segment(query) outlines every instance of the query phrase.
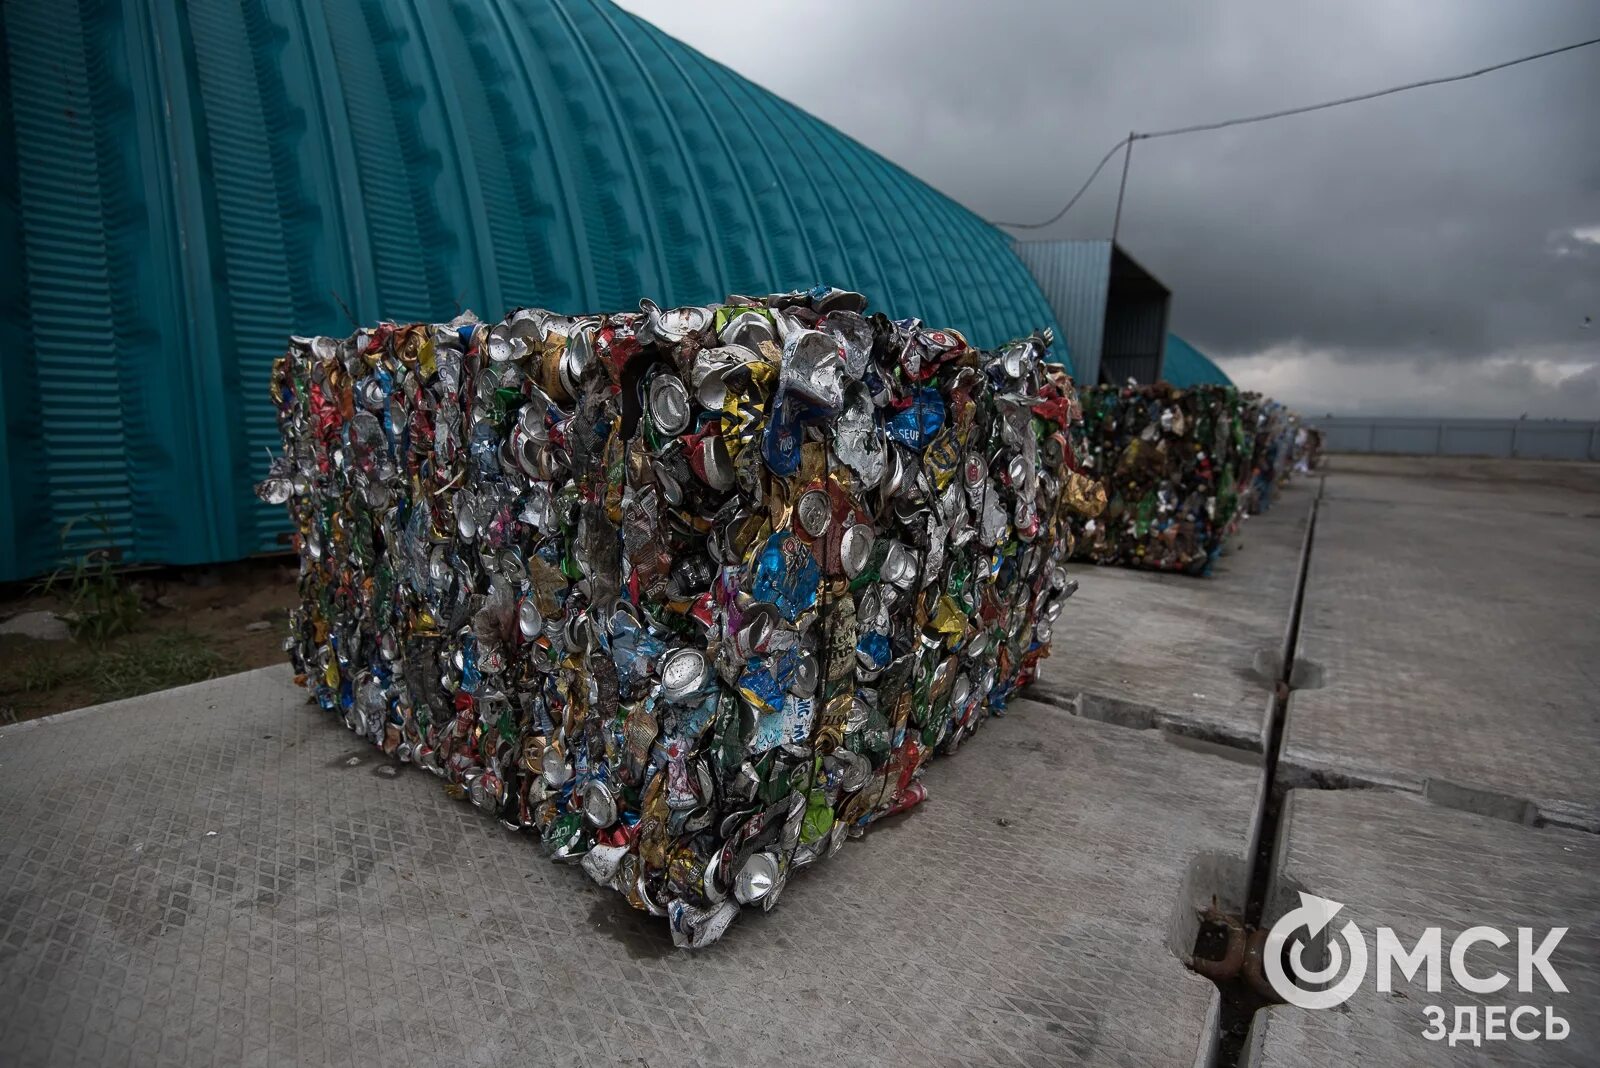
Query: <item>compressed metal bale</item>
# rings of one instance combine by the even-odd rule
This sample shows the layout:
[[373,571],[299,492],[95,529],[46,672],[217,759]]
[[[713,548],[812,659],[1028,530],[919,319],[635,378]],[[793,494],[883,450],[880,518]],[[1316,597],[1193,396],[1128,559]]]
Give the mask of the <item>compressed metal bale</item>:
[[319,703],[387,752],[435,772],[454,790],[667,921],[680,945],[714,941],[745,903],[772,907],[791,873],[832,854],[849,834],[923,799],[920,773],[931,755],[952,750],[1032,676],[1074,583],[1062,567],[1071,550],[1070,510],[1094,510],[1098,484],[1078,471],[1069,435],[1080,414],[1070,377],[1050,359],[1047,333],[979,352],[956,333],[866,314],[861,295],[825,288],[716,305],[575,318],[522,309],[499,323],[383,324],[342,339],[296,338],[272,375],[285,448],[259,492],[288,506],[297,530],[303,603],[293,612],[289,654]]
[[1104,479],[1107,501],[1103,514],[1074,520],[1077,557],[1101,563],[1207,575],[1229,537],[1246,516],[1268,510],[1278,488],[1297,471],[1309,472],[1320,455],[1320,432],[1303,425],[1298,415],[1276,400],[1229,386],[1206,385],[1184,388],[1159,383],[1151,385],[1102,386],[1080,392],[1085,417],[1079,428],[1083,472]]
[[1308,458],[1314,433],[1303,426],[1299,415],[1279,402],[1251,392],[1244,396],[1246,404],[1246,420],[1254,418],[1254,449],[1244,501],[1246,514],[1259,514],[1269,509],[1278,489],[1298,470],[1310,471]]
[[1293,474],[1309,474],[1320,466],[1323,443],[1323,432],[1317,427],[1302,423],[1296,427],[1291,454]]
[[1287,479],[1292,469],[1293,425],[1295,420],[1291,412],[1278,402],[1255,393],[1247,393],[1243,395],[1245,421],[1252,426],[1253,448],[1245,471],[1242,508],[1247,516],[1267,511],[1279,485]]
[[1255,444],[1255,420],[1239,390],[1231,386],[1200,386],[1183,389],[1160,383],[1152,385],[1102,386],[1083,390],[1082,465],[1085,473],[1104,480],[1107,502],[1103,515],[1078,520],[1077,556],[1099,563],[1206,575],[1241,516],[1241,496],[1249,487]]

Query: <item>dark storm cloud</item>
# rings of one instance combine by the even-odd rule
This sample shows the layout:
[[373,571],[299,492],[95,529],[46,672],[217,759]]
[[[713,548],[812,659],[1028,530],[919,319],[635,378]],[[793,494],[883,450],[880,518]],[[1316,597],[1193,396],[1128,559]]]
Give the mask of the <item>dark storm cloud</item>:
[[[1137,144],[1120,238],[1137,258],[1174,288],[1173,327],[1218,356],[1336,361],[1377,383],[1387,367],[1479,364],[1515,406],[1553,406],[1551,414],[1598,415],[1592,375],[1563,386],[1563,375],[1600,362],[1600,327],[1583,328],[1583,317],[1600,315],[1600,46],[1468,81],[1270,123]],[[1280,108],[1461,71],[1600,34],[1600,10],[1592,3],[1284,3],[1279,0],[1203,3],[887,0],[802,4],[625,0],[627,7],[853,135],[988,218],[1033,220],[1051,215],[1109,146],[1131,129],[1158,129]],[[1100,237],[1109,233],[1118,172],[1112,165],[1067,219],[1035,237]],[[1497,362],[1534,355],[1548,366],[1528,382],[1504,380]]]

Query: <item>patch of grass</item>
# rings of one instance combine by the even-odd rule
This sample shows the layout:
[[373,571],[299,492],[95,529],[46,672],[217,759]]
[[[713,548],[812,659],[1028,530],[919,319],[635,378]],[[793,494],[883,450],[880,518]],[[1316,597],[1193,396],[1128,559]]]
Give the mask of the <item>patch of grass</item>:
[[230,657],[217,651],[207,638],[185,631],[175,631],[157,635],[143,641],[133,642],[95,657],[90,667],[94,677],[93,686],[97,700],[110,701],[210,679],[233,671],[236,666]]
[[21,662],[21,666],[15,677],[15,688],[25,693],[42,693],[82,678],[88,665],[82,660],[75,661],[65,656],[41,656],[29,658]]

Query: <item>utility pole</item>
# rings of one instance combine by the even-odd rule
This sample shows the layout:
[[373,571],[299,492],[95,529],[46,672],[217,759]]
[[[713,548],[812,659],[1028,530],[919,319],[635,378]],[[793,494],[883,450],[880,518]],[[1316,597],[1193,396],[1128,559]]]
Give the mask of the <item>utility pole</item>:
[[1124,160],[1114,219],[1112,239],[1114,245],[1117,241],[1131,155],[1131,149],[1136,136],[1135,132],[1130,130],[1125,146]]

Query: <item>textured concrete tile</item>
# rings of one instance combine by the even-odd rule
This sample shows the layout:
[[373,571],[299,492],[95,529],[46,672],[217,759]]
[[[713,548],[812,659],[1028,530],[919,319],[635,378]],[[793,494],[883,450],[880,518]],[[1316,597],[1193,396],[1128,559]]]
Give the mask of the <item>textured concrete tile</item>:
[[[1291,782],[1345,779],[1426,791],[1442,803],[1497,813],[1511,819],[1539,819],[1600,831],[1600,721],[1595,702],[1600,689],[1600,519],[1556,507],[1570,487],[1549,491],[1533,480],[1516,495],[1474,496],[1484,507],[1440,502],[1429,496],[1429,484],[1408,479],[1393,484],[1417,488],[1414,501],[1397,489],[1392,500],[1350,499],[1349,480],[1336,470],[1328,476],[1310,561],[1297,654],[1295,689],[1289,703],[1281,769]],[[1600,495],[1588,507],[1600,514]]]
[[1600,464],[1548,461],[1477,458],[1338,454],[1329,457],[1321,471],[1326,477],[1325,494],[1330,500],[1362,501],[1434,508],[1449,507],[1502,512],[1511,511],[1590,515],[1600,512]]
[[1029,696],[1090,716],[1136,726],[1166,728],[1261,752],[1265,747],[1272,693],[1286,645],[1305,533],[1317,487],[1316,480],[1298,479],[1281,489],[1270,512],[1247,519],[1208,579],[1080,564],[1070,569],[1082,586],[1070,602],[1053,642],[1053,651]]
[[[1354,919],[1372,951],[1377,926],[1390,926],[1409,949],[1431,925],[1442,928],[1443,986],[1438,994],[1427,991],[1421,970],[1412,982],[1396,972],[1393,992],[1379,993],[1374,986],[1375,950],[1371,954],[1366,981],[1343,1007],[1317,1010],[1277,1005],[1256,1014],[1244,1062],[1252,1068],[1346,1065],[1592,1065],[1600,1063],[1600,853],[1600,838],[1575,831],[1514,826],[1505,821],[1439,807],[1418,797],[1379,790],[1320,791],[1296,789],[1287,794],[1269,900],[1269,922],[1297,903],[1300,890],[1342,902],[1334,927]],[[1424,1040],[1426,1006],[1445,1006],[1447,1027],[1454,1024],[1454,1005],[1552,1006],[1572,1027],[1565,1042],[1497,1040],[1477,1048]],[[1536,941],[1557,925],[1570,928],[1550,958],[1568,992],[1556,993],[1539,984],[1533,993],[1516,993],[1516,927],[1534,927]],[[1481,943],[1466,956],[1471,973],[1485,978],[1498,969],[1512,978],[1508,988],[1493,994],[1467,994],[1450,980],[1449,947],[1459,933],[1477,924],[1501,928],[1512,940],[1505,950]]]
[[447,799],[436,780],[410,768],[393,780],[372,773],[382,758],[317,711],[276,667],[0,732],[0,1041],[0,1063],[345,1064],[746,1064],[774,1058],[797,1063],[1193,1065],[1212,1041],[1215,988],[1183,967],[1176,953],[1197,857],[1243,863],[1250,846],[1261,772],[1160,735],[1086,721],[1026,700],[928,773],[932,799],[794,881],[773,913],[743,915],[721,942],[698,955],[674,950],[663,926],[465,805]]

